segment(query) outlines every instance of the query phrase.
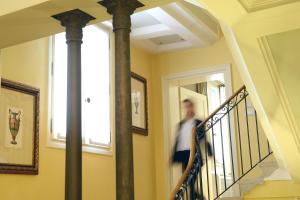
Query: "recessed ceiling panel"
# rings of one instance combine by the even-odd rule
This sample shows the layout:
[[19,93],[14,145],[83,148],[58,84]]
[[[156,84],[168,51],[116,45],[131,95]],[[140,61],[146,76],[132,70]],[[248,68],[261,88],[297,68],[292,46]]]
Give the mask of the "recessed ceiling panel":
[[181,36],[176,34],[171,34],[173,35],[159,36],[161,37],[151,38],[150,40],[157,45],[163,45],[175,43],[181,42],[185,41]]
[[165,6],[153,8],[143,12],[137,13],[132,16],[132,32],[131,37],[134,44],[142,48],[155,53],[171,51],[180,49],[184,49],[196,47],[200,48],[209,46],[219,39],[221,34],[220,33],[219,24],[217,20],[204,9],[193,4],[187,3],[183,1],[178,1],[178,2],[165,5]]
[[160,24],[161,23],[149,14],[146,12],[141,12],[139,13],[133,14],[131,18],[132,22],[132,27],[133,29],[148,26]]

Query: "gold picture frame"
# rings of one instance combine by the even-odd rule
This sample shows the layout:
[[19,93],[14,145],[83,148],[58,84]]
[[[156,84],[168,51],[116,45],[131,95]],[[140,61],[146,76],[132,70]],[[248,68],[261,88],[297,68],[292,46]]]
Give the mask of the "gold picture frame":
[[132,131],[135,133],[147,136],[148,134],[148,116],[147,95],[147,80],[141,76],[133,72],[131,72],[131,92],[132,112]]
[[40,94],[39,90],[30,86],[15,82],[5,79],[1,79],[0,108],[0,173],[11,174],[30,174],[34,175],[38,174],[39,132],[39,99]]

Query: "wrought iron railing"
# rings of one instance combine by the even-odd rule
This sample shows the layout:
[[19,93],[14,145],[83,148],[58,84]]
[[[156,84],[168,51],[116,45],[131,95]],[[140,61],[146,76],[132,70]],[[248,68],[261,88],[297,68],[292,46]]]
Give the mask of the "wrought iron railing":
[[[227,191],[232,190],[230,195],[234,195],[234,186],[238,181],[249,173],[256,166],[272,154],[269,143],[258,122],[257,115],[248,98],[248,93],[245,86],[240,89],[196,128],[202,131],[193,130],[193,140],[191,146],[191,150],[189,162],[187,167],[175,188],[171,194],[171,200],[179,200],[218,199],[219,197],[228,196]],[[212,156],[208,155],[208,145],[212,147]],[[204,131],[205,134],[200,135],[198,134]],[[201,167],[201,163],[205,164]]]

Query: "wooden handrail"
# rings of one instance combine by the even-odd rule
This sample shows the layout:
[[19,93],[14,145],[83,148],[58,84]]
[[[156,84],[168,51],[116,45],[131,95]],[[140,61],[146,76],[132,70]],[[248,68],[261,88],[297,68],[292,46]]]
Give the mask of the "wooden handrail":
[[[193,163],[195,159],[196,147],[196,128],[194,128],[192,132],[192,139],[189,161],[187,166],[185,170],[179,180],[176,186],[173,191],[172,191],[170,196],[170,200],[175,200],[177,194],[189,173],[190,169],[191,170]],[[247,87],[243,86],[229,98],[222,104],[212,113],[197,127],[199,127],[203,126],[205,123],[217,113],[227,104],[233,99],[242,91],[246,89],[246,88]]]
[[190,155],[187,167],[186,168],[182,175],[175,188],[172,192],[171,195],[170,200],[174,200],[176,196],[176,194],[179,190],[184,181],[192,167],[192,165],[194,161],[195,157],[196,143],[195,136],[196,138],[196,128],[193,128],[192,133],[192,142],[190,150]]

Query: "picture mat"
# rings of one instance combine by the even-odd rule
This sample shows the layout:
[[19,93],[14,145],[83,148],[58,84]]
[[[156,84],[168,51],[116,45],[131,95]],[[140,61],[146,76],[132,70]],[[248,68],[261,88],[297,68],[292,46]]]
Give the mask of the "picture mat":
[[[145,117],[146,113],[145,106],[145,92],[144,83],[140,81],[133,78],[131,78],[131,85],[132,89],[131,93],[132,103],[132,125],[136,127],[145,128],[146,128],[146,121]],[[137,99],[139,104],[136,108],[135,102],[135,99]]]
[[[34,96],[18,92],[4,88],[3,87],[0,96],[0,119],[2,119],[0,122],[0,163],[10,164],[27,165],[32,165],[33,160],[33,156],[34,126],[34,103],[35,101]],[[10,135],[9,129],[8,118],[8,109],[10,108],[19,109],[23,111],[22,115],[19,133],[21,135],[17,135],[18,140],[22,140],[20,145],[15,148],[7,145],[8,136]]]

